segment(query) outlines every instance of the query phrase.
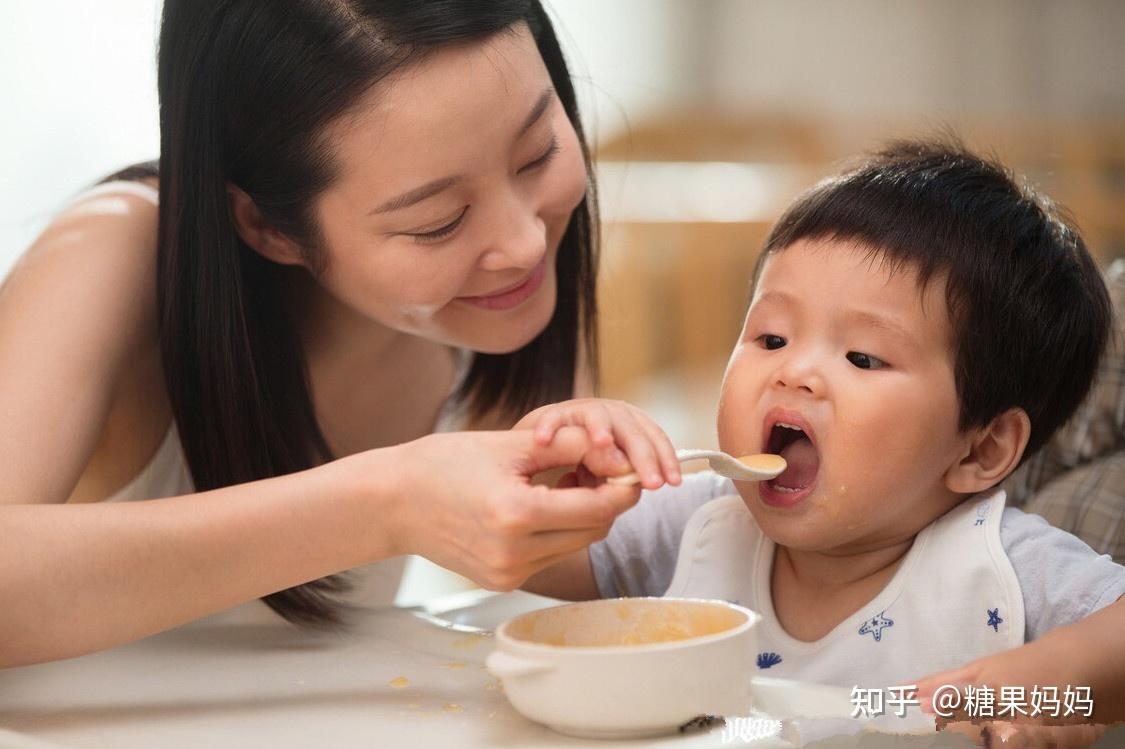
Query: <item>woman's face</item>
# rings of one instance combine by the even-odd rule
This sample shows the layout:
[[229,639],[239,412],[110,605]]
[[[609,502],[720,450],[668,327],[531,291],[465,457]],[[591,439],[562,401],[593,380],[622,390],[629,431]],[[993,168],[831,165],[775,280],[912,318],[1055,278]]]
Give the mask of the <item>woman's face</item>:
[[553,314],[556,296],[555,259],[562,233],[586,192],[586,173],[577,135],[552,87],[550,77],[526,25],[521,24],[482,42],[448,45],[376,85],[364,105],[328,128],[340,178],[318,198],[317,212],[326,267],[317,280],[337,300],[367,318],[397,330],[481,352],[500,353],[520,349],[542,331]]

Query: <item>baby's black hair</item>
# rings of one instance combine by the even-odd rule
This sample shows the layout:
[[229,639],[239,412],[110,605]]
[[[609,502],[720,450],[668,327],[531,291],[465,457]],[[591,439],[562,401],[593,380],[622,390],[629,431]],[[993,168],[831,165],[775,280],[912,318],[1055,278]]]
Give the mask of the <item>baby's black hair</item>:
[[1109,336],[1113,309],[1096,264],[1074,226],[1053,204],[1024,186],[998,161],[974,154],[954,139],[894,142],[869,157],[856,168],[817,184],[789,207],[767,238],[754,279],[768,256],[802,240],[839,240],[856,243],[892,267],[916,271],[922,289],[934,278],[946,279],[946,300],[953,333],[956,387],[960,404],[959,429],[985,426],[1012,406],[1026,410],[1032,429],[1024,459],[1037,451],[1077,408],[1090,388]]

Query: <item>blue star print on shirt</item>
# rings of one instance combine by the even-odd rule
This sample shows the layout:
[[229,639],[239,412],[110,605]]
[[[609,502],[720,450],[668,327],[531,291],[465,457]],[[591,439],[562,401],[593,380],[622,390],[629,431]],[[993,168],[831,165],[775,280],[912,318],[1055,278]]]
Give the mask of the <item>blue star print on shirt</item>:
[[988,609],[988,619],[987,626],[991,626],[998,633],[998,625],[1004,621],[999,615],[998,609]]
[[883,629],[893,626],[894,622],[892,619],[885,617],[883,611],[880,614],[867,621],[860,627],[859,632],[861,636],[869,633],[873,635],[876,642],[881,641],[882,633]]
[[757,665],[759,669],[767,669],[782,662],[782,658],[779,654],[772,652],[762,652],[757,657]]

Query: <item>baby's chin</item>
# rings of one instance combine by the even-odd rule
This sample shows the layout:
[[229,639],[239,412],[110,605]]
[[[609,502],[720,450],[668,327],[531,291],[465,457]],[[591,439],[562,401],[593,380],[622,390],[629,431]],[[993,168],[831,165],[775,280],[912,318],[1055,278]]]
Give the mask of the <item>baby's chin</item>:
[[755,498],[748,498],[744,493],[743,500],[750,510],[763,534],[776,544],[791,549],[804,552],[829,552],[848,540],[842,536],[841,529],[830,525],[826,528],[822,518],[815,513],[809,514],[781,513],[771,512],[772,508],[763,505]]
[[744,503],[762,526],[773,522],[784,523],[788,526],[801,527],[803,518],[822,521],[828,516],[834,516],[840,511],[835,507],[830,507],[823,494],[824,488],[820,482],[815,486],[797,502],[791,505],[778,505],[763,501],[760,491],[761,484],[757,482],[734,482],[737,490]]

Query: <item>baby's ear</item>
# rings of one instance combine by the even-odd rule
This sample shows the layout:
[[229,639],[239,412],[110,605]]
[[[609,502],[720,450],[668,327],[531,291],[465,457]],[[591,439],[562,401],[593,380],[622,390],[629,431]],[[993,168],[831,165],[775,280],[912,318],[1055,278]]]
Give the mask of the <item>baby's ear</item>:
[[267,222],[250,196],[238,187],[228,184],[227,195],[231,218],[239,235],[246,244],[263,257],[276,263],[284,265],[305,265],[304,258],[299,245]]
[[1029,440],[1031,427],[1029,417],[1023,409],[1013,407],[998,416],[986,427],[970,431],[971,439],[964,454],[950,467],[944,477],[947,488],[957,493],[970,494],[982,491],[1000,482],[1016,468]]

